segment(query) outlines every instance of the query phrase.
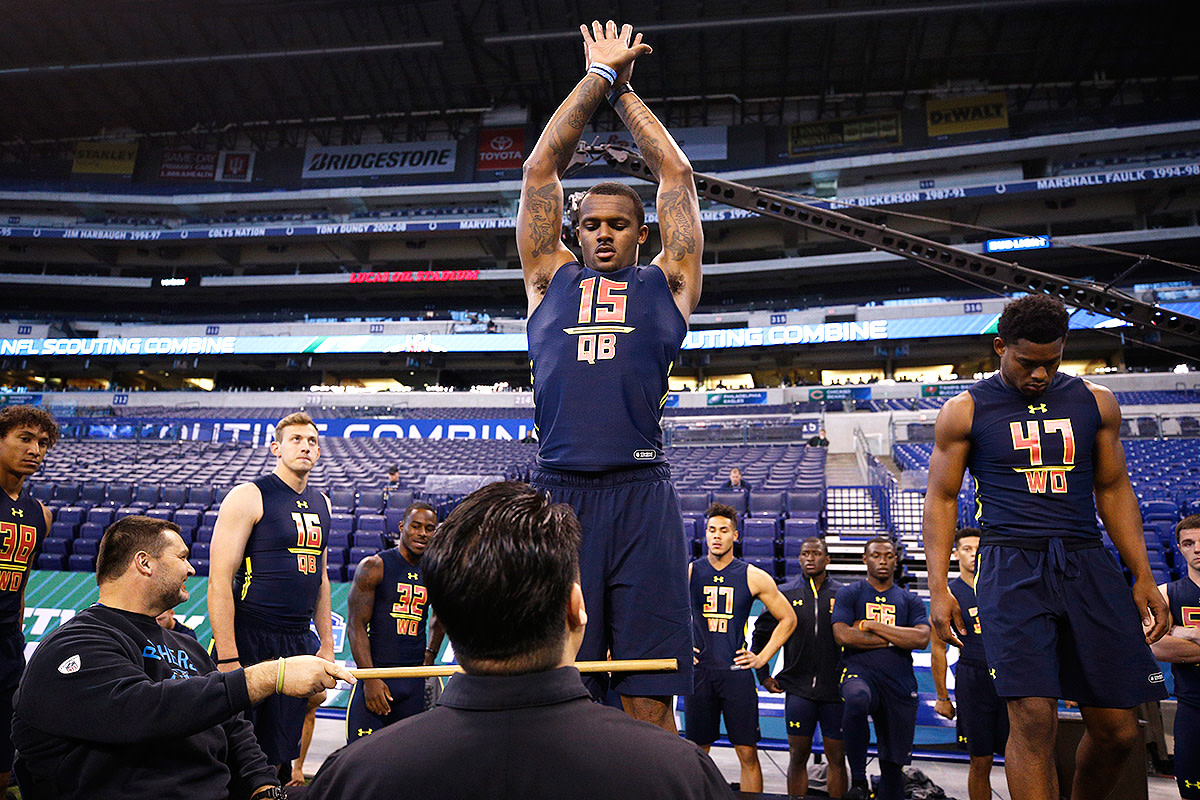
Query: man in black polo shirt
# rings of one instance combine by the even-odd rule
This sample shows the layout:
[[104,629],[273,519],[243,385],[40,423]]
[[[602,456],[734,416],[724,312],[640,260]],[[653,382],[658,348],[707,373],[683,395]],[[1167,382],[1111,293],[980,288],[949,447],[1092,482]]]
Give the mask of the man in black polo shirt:
[[332,754],[312,782],[306,800],[390,800],[400,795],[424,798],[527,797],[589,800],[733,797],[714,762],[694,744],[612,708],[593,703],[573,663],[586,621],[578,568],[579,525],[569,505],[551,504],[547,495],[519,482],[497,482],[473,492],[444,521],[420,561],[430,601],[465,672],[452,676],[436,708],[395,723]]

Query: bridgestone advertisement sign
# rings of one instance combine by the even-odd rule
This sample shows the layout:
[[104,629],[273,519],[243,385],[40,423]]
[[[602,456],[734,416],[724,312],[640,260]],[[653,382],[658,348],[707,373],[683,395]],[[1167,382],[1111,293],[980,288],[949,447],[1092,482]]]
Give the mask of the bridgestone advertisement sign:
[[452,173],[455,169],[457,143],[451,139],[434,141],[329,147],[314,146],[307,148],[301,177],[307,179],[322,178],[367,177],[372,176],[441,173]]

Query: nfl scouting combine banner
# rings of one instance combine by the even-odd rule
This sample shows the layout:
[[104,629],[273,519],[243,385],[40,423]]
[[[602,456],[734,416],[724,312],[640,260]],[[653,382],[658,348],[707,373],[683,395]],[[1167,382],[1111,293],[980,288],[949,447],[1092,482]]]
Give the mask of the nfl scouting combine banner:
[[306,149],[301,178],[334,178],[437,173],[449,173],[455,170],[457,143],[451,139],[421,142],[391,143],[329,147],[311,146]]

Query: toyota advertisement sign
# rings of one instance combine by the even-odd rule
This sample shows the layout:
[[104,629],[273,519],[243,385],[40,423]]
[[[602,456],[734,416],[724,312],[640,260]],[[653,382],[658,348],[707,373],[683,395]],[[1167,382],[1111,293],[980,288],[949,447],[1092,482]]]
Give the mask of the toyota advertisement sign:
[[485,128],[480,130],[477,162],[476,171],[488,171],[518,169],[522,167],[524,159],[525,131],[523,127],[507,127],[503,128]]

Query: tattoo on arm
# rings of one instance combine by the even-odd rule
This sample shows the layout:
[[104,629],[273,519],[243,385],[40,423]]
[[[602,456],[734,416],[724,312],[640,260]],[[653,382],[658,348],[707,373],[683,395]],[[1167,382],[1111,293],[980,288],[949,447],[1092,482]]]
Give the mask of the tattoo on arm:
[[639,102],[632,109],[628,107],[630,103],[622,104],[619,109],[619,115],[636,142],[641,153],[647,164],[657,176],[664,159],[664,153],[655,128],[661,128],[661,125],[650,110]]
[[679,187],[662,192],[658,200],[658,211],[664,249],[672,260],[683,260],[687,255],[696,253],[697,241],[692,206],[694,201],[688,187]]
[[529,238],[532,256],[552,255],[556,250],[562,227],[562,201],[560,188],[556,181],[540,187],[527,187],[525,194],[525,234]]
[[606,84],[604,80],[592,75],[579,86],[577,99],[566,111],[565,115],[556,120],[552,120],[547,130],[549,146],[554,155],[557,170],[560,175],[564,172],[572,157],[583,130],[605,96]]

